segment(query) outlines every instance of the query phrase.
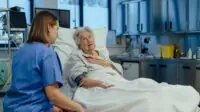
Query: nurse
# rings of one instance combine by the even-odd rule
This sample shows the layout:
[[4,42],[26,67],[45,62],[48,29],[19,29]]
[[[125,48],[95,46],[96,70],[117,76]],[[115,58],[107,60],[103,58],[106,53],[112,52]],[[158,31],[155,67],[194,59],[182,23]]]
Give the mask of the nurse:
[[85,112],[81,105],[71,100],[62,93],[59,88],[62,86],[62,73],[60,61],[57,54],[53,50],[47,47],[51,44],[55,43],[56,39],[58,35],[58,19],[51,13],[47,11],[42,11],[37,14],[33,21],[32,26],[30,30],[29,37],[27,43],[19,50],[15,53],[13,57],[12,70],[12,84],[10,88],[7,92],[3,103],[4,112],[53,112],[54,110],[53,105],[57,105],[56,106],[66,110],[69,109],[73,110],[77,112]]

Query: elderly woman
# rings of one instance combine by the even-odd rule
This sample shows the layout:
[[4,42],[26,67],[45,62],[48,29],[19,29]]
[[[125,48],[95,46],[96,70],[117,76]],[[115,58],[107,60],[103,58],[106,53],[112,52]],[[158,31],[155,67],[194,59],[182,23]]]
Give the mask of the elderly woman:
[[[131,81],[126,80],[122,76],[122,71],[118,65],[110,60],[108,56],[104,55],[99,49],[95,49],[95,45],[94,36],[92,30],[87,27],[77,29],[74,35],[74,39],[79,49],[79,51],[73,54],[69,60],[67,67],[71,69],[66,77],[68,84],[64,87],[69,87],[71,88],[74,100],[75,100],[82,104],[87,108],[87,112],[150,112],[192,112],[196,109],[200,99],[199,95],[192,87],[188,86],[181,86],[169,85],[165,83],[158,84],[158,83],[150,79],[146,79],[142,78]],[[64,92],[69,95],[68,91]],[[190,96],[190,98],[187,97]]]

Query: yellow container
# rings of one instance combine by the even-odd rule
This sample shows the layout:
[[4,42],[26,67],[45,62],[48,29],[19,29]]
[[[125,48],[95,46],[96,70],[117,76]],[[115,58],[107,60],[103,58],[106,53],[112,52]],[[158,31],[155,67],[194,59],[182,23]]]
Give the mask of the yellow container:
[[161,54],[162,58],[173,58],[174,56],[174,45],[163,45],[161,48]]

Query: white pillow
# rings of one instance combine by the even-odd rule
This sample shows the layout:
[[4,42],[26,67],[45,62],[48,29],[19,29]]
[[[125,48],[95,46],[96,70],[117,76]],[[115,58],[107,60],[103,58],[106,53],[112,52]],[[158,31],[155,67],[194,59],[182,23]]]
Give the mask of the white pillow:
[[[78,48],[73,38],[73,35],[75,31],[75,29],[71,29],[59,27],[61,28],[59,28],[58,37],[55,44],[53,45],[54,49],[58,54],[61,61],[62,67],[63,69],[65,64],[68,60],[68,59],[72,52],[76,51],[77,49],[78,51]],[[99,29],[92,29],[92,30],[94,34],[96,44],[96,48],[97,50],[98,48],[99,52],[105,53],[108,53],[106,46],[107,29],[106,28],[103,28]]]
[[[58,39],[57,39],[58,41],[61,40],[65,43],[71,46],[72,47],[78,48],[77,47],[73,39],[73,35],[75,31],[75,29],[71,29],[59,27],[61,28],[59,28]],[[92,30],[94,34],[96,44],[96,48],[104,48],[106,46],[106,42],[107,30],[106,28],[102,28],[100,29],[94,29]]]

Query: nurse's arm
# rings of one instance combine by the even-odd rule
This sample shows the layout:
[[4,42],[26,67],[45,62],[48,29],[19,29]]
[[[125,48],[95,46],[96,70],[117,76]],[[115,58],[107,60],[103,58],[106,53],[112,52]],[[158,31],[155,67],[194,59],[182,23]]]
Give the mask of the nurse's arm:
[[65,97],[64,93],[61,92],[57,83],[55,83],[51,85],[45,87],[45,90],[46,94],[50,101],[52,101],[54,105],[55,105],[66,110],[70,109],[71,110],[75,110],[77,112],[84,112],[84,110],[81,105],[73,101],[66,96]]

